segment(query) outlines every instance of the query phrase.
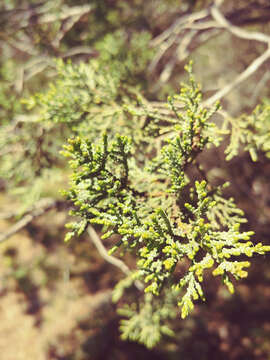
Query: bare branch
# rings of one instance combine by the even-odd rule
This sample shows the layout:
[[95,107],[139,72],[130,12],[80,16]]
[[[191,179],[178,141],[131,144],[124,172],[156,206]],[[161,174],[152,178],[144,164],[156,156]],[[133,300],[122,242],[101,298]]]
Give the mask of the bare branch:
[[204,106],[210,106],[212,105],[225,96],[232,90],[241,83],[254,73],[264,62],[270,58],[270,48],[268,48],[262,55],[257,58],[240,74],[229,84],[228,84],[204,102]]
[[184,26],[185,29],[202,30],[206,30],[212,28],[223,28],[223,26],[218,23],[217,22],[213,20],[208,20],[210,21],[206,21],[192,24],[188,24]]
[[[128,276],[131,272],[127,265],[122,261],[119,259],[112,256],[108,254],[107,250],[103,245],[100,239],[95,230],[92,226],[88,226],[87,231],[89,235],[91,240],[97,249],[99,253],[104,259],[104,260],[117,267],[124,273]],[[143,290],[143,284],[139,281],[138,280],[134,282],[135,286],[141,291]]]
[[153,71],[165,53],[174,43],[177,39],[178,37],[178,33],[176,34],[172,34],[172,35],[167,41],[160,44],[160,48],[156,55],[155,55],[148,68],[148,71],[151,72]]
[[61,41],[64,37],[67,32],[80,20],[81,16],[81,14],[73,16],[72,16],[64,20],[61,25],[60,29],[54,40],[52,41],[52,45],[56,47],[56,48],[59,47]]
[[163,42],[167,40],[172,34],[177,34],[181,31],[185,24],[190,24],[197,20],[201,19],[208,16],[209,12],[208,8],[203,10],[192,14],[186,15],[175,20],[173,24],[162,33],[153,39],[149,44],[153,47],[158,46]]
[[[214,5],[211,9],[211,14],[213,17],[217,22],[219,24],[225,28],[233,34],[238,37],[249,40],[253,40],[263,42],[269,44],[270,44],[270,36],[267,35],[259,32],[249,32],[231,24],[224,16],[216,5]],[[218,4],[217,0],[215,4]]]
[[[0,220],[5,220],[10,219],[16,217],[17,213],[18,212],[12,211],[8,211],[10,212],[1,212],[0,215]],[[3,154],[1,153],[0,153],[1,156]]]
[[55,200],[48,198],[50,199],[43,199],[38,202],[35,206],[32,212],[26,215],[20,220],[8,229],[7,231],[0,235],[0,243],[4,242],[5,241],[22,229],[26,226],[36,218],[42,215],[56,206],[57,202]]
[[160,75],[159,80],[160,83],[165,83],[170,77],[176,64],[178,61],[182,61],[188,57],[189,55],[188,47],[191,42],[196,34],[197,34],[197,31],[193,30],[191,30],[186,33],[186,34],[181,40],[176,50],[176,53],[168,63],[163,70]]
[[264,74],[256,85],[253,91],[252,98],[251,96],[250,102],[255,105],[257,101],[258,96],[261,90],[266,87],[266,85],[270,78],[270,74],[269,72],[265,72]]
[[86,46],[77,46],[79,47],[74,47],[68,50],[59,56],[61,56],[63,58],[69,57],[80,54],[86,54],[92,56],[96,54],[97,53],[93,48]]
[[270,58],[270,36],[262,33],[256,32],[249,32],[231,24],[224,16],[220,11],[218,7],[223,1],[216,0],[215,5],[210,10],[211,14],[218,24],[229,31],[234,35],[241,38],[249,40],[253,40],[263,42],[267,44],[268,48],[262,55],[257,58],[240,74],[229,84],[228,84],[207,100],[205,101],[204,106],[210,106],[228,94],[232,90],[254,73],[264,62]]
[[[210,14],[208,8],[203,10],[196,13],[183,16],[175,20],[173,24],[161,34],[159,35],[150,42],[150,46],[155,47],[159,46],[159,50],[150,64],[148,70],[152,72],[168,49],[175,43],[179,42],[179,36],[183,29],[184,29],[190,25],[195,21],[202,19]],[[173,70],[166,69],[163,77],[167,77],[167,73]],[[172,62],[169,67],[175,67]]]
[[54,22],[58,20],[64,20],[71,17],[75,17],[79,16],[80,17],[88,13],[93,9],[91,5],[85,5],[69,7],[65,7],[62,12],[63,13],[57,14],[53,14],[47,13],[41,16],[38,20],[38,22],[42,24]]

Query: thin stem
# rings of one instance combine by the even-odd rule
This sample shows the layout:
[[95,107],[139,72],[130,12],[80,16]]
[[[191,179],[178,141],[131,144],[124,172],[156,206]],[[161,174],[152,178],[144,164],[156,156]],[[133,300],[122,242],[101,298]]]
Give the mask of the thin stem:
[[1,243],[7,240],[12,236],[22,229],[26,226],[36,218],[42,215],[56,206],[57,202],[51,199],[42,199],[41,201],[37,203],[34,210],[30,213],[26,215],[7,230],[7,231],[0,235],[0,243]]
[[[99,253],[105,261],[119,268],[124,274],[129,275],[130,275],[131,271],[125,263],[119,259],[112,256],[108,254],[107,250],[102,243],[98,235],[95,230],[92,226],[88,226],[87,231],[93,244],[94,244]],[[142,283],[140,281],[136,280],[134,283],[138,290],[142,291],[144,287]]]

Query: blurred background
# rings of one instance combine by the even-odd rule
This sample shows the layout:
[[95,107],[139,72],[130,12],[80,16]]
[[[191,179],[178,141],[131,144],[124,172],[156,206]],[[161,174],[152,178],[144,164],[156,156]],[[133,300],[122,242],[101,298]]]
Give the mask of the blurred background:
[[[178,316],[171,326],[177,335],[173,338],[164,338],[157,347],[151,350],[135,343],[122,341],[119,336],[116,305],[111,303],[111,291],[122,275],[118,269],[106,263],[86,236],[64,244],[65,224],[69,217],[66,205],[58,190],[67,187],[69,173],[64,160],[57,155],[69,132],[61,123],[57,128],[39,128],[32,121],[31,97],[37,92],[44,92],[57,77],[55,58],[76,63],[94,61],[126,63],[128,81],[141,91],[150,102],[165,102],[168,95],[178,91],[180,82],[186,79],[184,67],[189,60],[193,60],[196,80],[201,83],[204,99],[209,99],[221,89],[234,82],[252,64],[263,55],[267,47],[265,42],[238,36],[227,29],[211,11],[213,1],[203,0],[14,0],[2,0],[0,4],[0,177],[0,229],[3,234],[0,243],[0,354],[4,360],[119,360],[131,359],[237,360],[270,360],[270,270],[268,257],[253,258],[248,278],[238,283],[235,294],[231,295],[218,280],[209,277],[205,290],[207,302],[197,305],[193,314],[183,321]],[[243,229],[256,231],[255,241],[269,244],[270,220],[270,162],[260,153],[256,164],[251,160],[249,154],[240,151],[238,156],[227,162],[224,155],[225,145],[207,153],[201,158],[212,179],[232,182],[226,195],[234,196],[239,207],[245,211],[248,221]],[[256,62],[248,75],[220,98],[223,109],[232,119],[238,119],[243,113],[250,114],[259,102],[270,103],[270,60],[266,56],[256,68]],[[227,0],[220,4],[220,11],[231,24],[242,30],[270,35],[270,4],[268,0]],[[42,200],[53,199],[54,206],[46,205],[40,214],[34,206]],[[49,158],[42,150],[41,142],[50,148]],[[23,219],[21,231],[13,227]]]

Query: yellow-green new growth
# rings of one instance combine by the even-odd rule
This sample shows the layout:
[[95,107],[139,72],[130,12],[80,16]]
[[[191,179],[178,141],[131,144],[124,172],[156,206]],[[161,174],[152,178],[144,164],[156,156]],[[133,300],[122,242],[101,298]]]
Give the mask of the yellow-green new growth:
[[[241,232],[240,224],[246,221],[243,211],[237,208],[232,198],[226,199],[223,194],[223,188],[227,186],[215,186],[210,184],[206,176],[202,179],[203,170],[197,156],[207,147],[219,145],[216,127],[211,121],[211,117],[218,106],[210,110],[203,108],[201,92],[195,82],[189,65],[190,84],[184,85],[179,95],[169,98],[169,105],[172,110],[172,119],[164,121],[150,111],[147,125],[142,127],[140,136],[135,136],[131,129],[130,136],[105,133],[101,140],[94,141],[80,137],[70,140],[65,149],[65,155],[71,158],[70,165],[73,170],[70,189],[65,196],[74,203],[75,208],[71,213],[81,220],[69,224],[70,231],[65,239],[81,234],[88,224],[97,224],[102,226],[102,240],[114,236],[115,244],[110,251],[111,254],[121,248],[134,254],[136,258],[136,279],[145,284],[146,303],[140,305],[137,313],[131,308],[125,313],[129,320],[122,320],[123,338],[142,342],[151,348],[159,339],[165,317],[155,317],[151,303],[155,299],[162,299],[165,292],[174,292],[177,296],[178,305],[181,309],[181,315],[183,319],[194,309],[194,302],[200,299],[204,301],[205,272],[210,270],[214,276],[220,275],[222,280],[232,294],[234,290],[232,279],[238,280],[247,276],[246,268],[250,265],[249,261],[242,261],[243,256],[251,257],[255,254],[265,254],[270,248],[261,244],[254,245],[251,240],[252,231]],[[116,287],[115,300],[120,298],[127,287],[132,286],[134,279],[129,276]],[[189,264],[185,272],[181,272],[180,278],[177,269],[182,263]],[[156,140],[163,131],[169,135],[161,143]],[[175,101],[181,101],[184,105],[184,111],[179,112]],[[155,335],[151,343],[146,339],[152,330]],[[189,176],[190,168],[199,177]]]

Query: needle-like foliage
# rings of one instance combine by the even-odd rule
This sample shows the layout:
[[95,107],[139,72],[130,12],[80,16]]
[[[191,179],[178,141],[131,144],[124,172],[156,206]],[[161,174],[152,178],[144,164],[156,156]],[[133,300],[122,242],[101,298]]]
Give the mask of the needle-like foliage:
[[[72,138],[64,148],[63,154],[70,158],[70,165],[73,170],[70,189],[66,193],[67,198],[73,202],[76,208],[70,213],[80,220],[67,224],[70,231],[66,236],[67,241],[74,235],[81,235],[89,224],[98,224],[103,226],[102,240],[117,235],[118,239],[110,250],[111,254],[119,248],[127,249],[135,254],[137,261],[137,268],[134,277],[146,283],[144,291],[158,297],[164,297],[164,291],[177,290],[181,315],[184,319],[193,309],[195,301],[199,299],[205,300],[203,286],[205,271],[211,270],[214,276],[220,275],[230,292],[234,291],[233,278],[238,279],[248,276],[246,269],[250,264],[248,260],[242,260],[243,256],[252,257],[255,253],[262,254],[270,250],[270,246],[265,246],[260,243],[255,245],[250,241],[253,231],[240,232],[240,224],[246,221],[243,212],[237,208],[233,200],[224,198],[222,194],[222,187],[214,187],[206,180],[190,176],[190,170],[199,166],[198,155],[208,147],[220,145],[219,129],[210,119],[219,106],[208,109],[203,108],[200,89],[195,83],[190,64],[187,68],[190,75],[190,81],[188,85],[183,84],[179,95],[169,98],[169,104],[173,114],[170,126],[166,123],[167,136],[159,143],[158,139],[162,131],[162,121],[152,113],[149,122],[141,131],[148,138],[152,132],[151,146],[142,140],[134,142],[132,130],[129,136],[104,133],[103,137],[95,142],[81,137]],[[156,317],[144,313],[152,307],[148,299],[136,315],[133,311],[128,313],[129,320],[124,321],[121,326],[123,337],[143,342],[151,348],[159,339]],[[181,273],[181,277],[175,275],[180,264],[185,264],[187,270]],[[140,329],[155,334],[150,342]],[[132,285],[132,281],[127,279],[122,288]],[[183,106],[181,112],[176,108],[179,101]],[[144,319],[144,325],[138,325],[140,318]],[[147,323],[147,319],[152,319],[152,327]]]

